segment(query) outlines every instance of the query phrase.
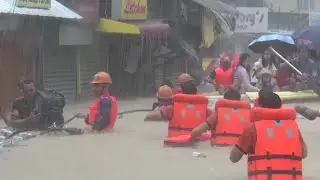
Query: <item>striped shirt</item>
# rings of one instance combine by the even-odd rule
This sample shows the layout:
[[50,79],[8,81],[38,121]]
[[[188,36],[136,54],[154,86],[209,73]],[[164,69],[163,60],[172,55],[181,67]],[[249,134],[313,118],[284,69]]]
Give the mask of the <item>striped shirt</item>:
[[260,90],[256,87],[251,85],[249,76],[245,68],[241,66],[239,66],[235,69],[234,76],[234,81],[233,81],[235,89],[240,89],[240,93],[243,94],[245,94],[247,92],[257,92]]

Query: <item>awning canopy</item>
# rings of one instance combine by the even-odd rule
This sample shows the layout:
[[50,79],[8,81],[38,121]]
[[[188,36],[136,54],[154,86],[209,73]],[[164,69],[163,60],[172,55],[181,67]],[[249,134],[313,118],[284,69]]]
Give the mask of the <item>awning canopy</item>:
[[141,22],[122,22],[109,19],[101,18],[97,28],[95,29],[98,31],[108,33],[129,34],[140,34],[145,37],[157,37],[161,36],[166,35],[168,34],[170,30],[170,26],[169,25],[158,20],[153,20]]
[[111,33],[128,34],[140,34],[140,30],[138,26],[137,25],[125,23],[113,20],[102,18],[101,18],[97,28],[95,29],[98,31],[107,33]]
[[239,14],[240,12],[235,8],[219,0],[192,0],[195,2],[199,4],[204,7],[208,8],[212,10],[220,13],[233,14]]
[[224,32],[227,34],[232,34],[233,27],[235,22],[235,17],[242,13],[232,6],[225,3],[219,0],[194,0],[192,1],[200,5],[207,10],[212,12],[217,18],[221,28],[223,32]]
[[151,20],[147,21],[139,23],[135,23],[140,29],[142,35],[146,37],[158,37],[167,36],[170,32],[170,26],[166,23],[165,23],[160,20]]
[[18,0],[0,0],[0,14],[12,14],[23,15],[38,16],[51,17],[69,19],[82,19],[82,17],[68,8],[63,5],[55,0],[51,0],[51,8],[49,9],[44,9],[28,8],[16,7],[16,1]]

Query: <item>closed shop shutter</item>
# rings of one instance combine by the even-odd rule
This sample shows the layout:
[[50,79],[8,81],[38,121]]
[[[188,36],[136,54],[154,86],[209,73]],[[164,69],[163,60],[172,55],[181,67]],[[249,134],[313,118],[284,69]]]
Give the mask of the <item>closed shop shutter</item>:
[[73,102],[76,98],[76,51],[75,46],[59,46],[53,47],[52,45],[51,49],[47,48],[44,53],[43,76],[43,84],[45,89],[50,89],[55,90],[61,93],[65,96],[67,102]]
[[80,52],[81,50],[81,55],[80,59],[81,59],[80,71],[81,75],[80,74],[81,80],[81,97],[85,98],[91,96],[92,94],[92,87],[90,83],[94,75],[95,74],[100,71],[106,71],[106,65],[107,59],[102,57],[100,61],[99,47],[98,43],[95,43],[90,45],[81,47]]

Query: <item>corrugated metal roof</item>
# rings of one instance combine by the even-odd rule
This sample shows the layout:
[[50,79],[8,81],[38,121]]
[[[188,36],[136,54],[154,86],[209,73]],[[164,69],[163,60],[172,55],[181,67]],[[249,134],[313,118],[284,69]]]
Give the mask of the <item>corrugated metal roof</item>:
[[16,7],[15,5],[17,0],[0,0],[0,14],[15,14],[24,15],[39,16],[52,17],[70,19],[82,19],[82,17],[68,8],[63,5],[55,0],[51,0],[51,8],[49,9],[42,9],[26,8]]
[[223,2],[219,0],[192,0],[195,2],[203,6],[204,7],[211,9],[220,13],[240,14],[240,12],[235,8],[230,5]]

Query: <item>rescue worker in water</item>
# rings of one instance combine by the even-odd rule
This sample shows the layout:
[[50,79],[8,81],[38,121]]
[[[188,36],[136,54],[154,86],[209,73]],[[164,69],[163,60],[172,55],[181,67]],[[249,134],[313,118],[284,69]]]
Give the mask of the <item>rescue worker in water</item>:
[[170,87],[166,85],[161,85],[158,90],[156,95],[158,100],[158,102],[154,106],[152,111],[146,115],[145,120],[145,121],[149,121],[148,117],[152,116],[153,113],[159,111],[160,111],[161,108],[164,107],[172,105],[173,92],[171,87]]
[[[165,119],[166,120],[172,120],[174,112],[174,110],[173,105],[165,105],[167,106],[162,106],[159,111],[153,111],[149,113],[146,117],[146,120],[157,121]],[[198,93],[196,86],[193,82],[194,81],[188,81],[186,82],[181,84],[182,90],[182,94],[191,95],[197,95]],[[207,110],[207,116],[211,115],[211,111],[208,107]],[[166,94],[168,94],[167,91]]]
[[157,98],[157,102],[153,103],[152,110],[159,109],[161,106],[170,105],[172,104],[173,90],[172,91],[173,85],[169,80],[164,80],[164,83],[159,87],[157,92],[156,94]]
[[97,98],[89,107],[89,114],[86,115],[79,113],[77,117],[80,118],[84,118],[89,130],[97,132],[103,132],[112,129],[114,126],[117,118],[118,108],[117,102],[115,97],[110,95],[108,88],[112,84],[112,80],[109,74],[105,72],[97,72],[94,76],[91,82],[93,89],[93,95]]
[[226,89],[233,84],[233,70],[235,70],[231,67],[231,63],[227,56],[225,58],[221,60],[220,65],[213,73],[213,78],[215,78],[215,82],[216,88],[220,93],[221,94],[223,94]]
[[193,81],[193,78],[187,73],[182,73],[177,79],[178,84],[179,82],[179,87],[173,89],[173,93],[174,95],[176,94],[183,93],[182,89],[181,85],[182,87],[182,83],[183,85],[184,83]]
[[232,149],[230,155],[230,160],[234,163],[238,162],[244,154],[248,154],[248,180],[264,180],[268,179],[273,180],[303,180],[302,169],[302,159],[307,156],[307,147],[303,139],[296,121],[296,111],[292,108],[283,108],[280,97],[271,91],[262,93],[259,99],[259,107],[252,109],[251,116],[253,123],[247,126],[236,144]]
[[211,129],[211,145],[218,146],[224,146],[233,145],[237,142],[243,131],[246,126],[251,123],[250,118],[250,114],[251,110],[250,103],[245,101],[241,101],[241,96],[239,92],[233,88],[229,88],[224,94],[224,98],[217,101],[215,105],[215,110],[210,117],[208,117],[206,121],[202,123],[197,127],[193,129],[191,135],[194,140],[203,133]]

